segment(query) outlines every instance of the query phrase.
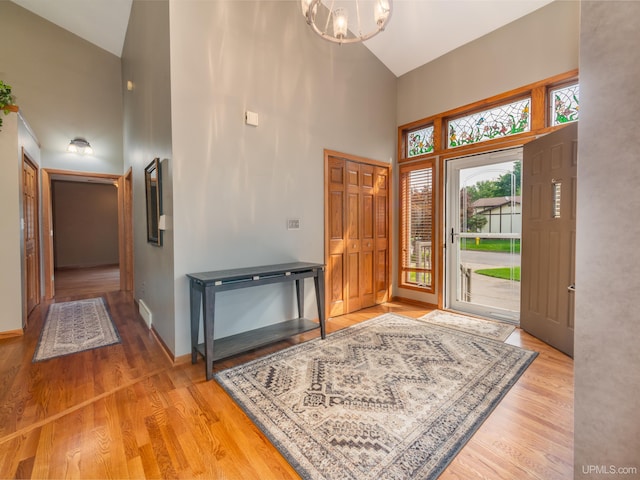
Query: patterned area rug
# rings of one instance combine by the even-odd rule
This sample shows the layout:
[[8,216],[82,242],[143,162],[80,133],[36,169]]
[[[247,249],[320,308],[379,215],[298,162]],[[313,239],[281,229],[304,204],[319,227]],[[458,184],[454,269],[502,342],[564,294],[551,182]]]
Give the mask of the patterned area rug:
[[47,316],[33,359],[33,363],[52,358],[109,345],[120,343],[120,337],[101,297],[83,300],[50,304]]
[[328,335],[326,340],[315,339],[217,373],[215,378],[262,430],[304,479],[436,479],[538,354],[520,348],[396,314],[384,315]]
[[481,319],[470,317],[464,315],[452,313],[440,310],[435,310],[419,318],[421,319],[439,324],[446,327],[462,331],[476,335],[504,342],[515,329],[513,325]]

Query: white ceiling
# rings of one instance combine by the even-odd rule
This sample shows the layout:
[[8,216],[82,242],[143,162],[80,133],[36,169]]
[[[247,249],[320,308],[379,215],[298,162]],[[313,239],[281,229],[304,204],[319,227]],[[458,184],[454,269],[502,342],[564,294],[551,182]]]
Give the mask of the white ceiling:
[[[385,31],[366,42],[366,46],[398,77],[450,51],[490,32],[549,3],[554,0],[393,0],[392,18]],[[116,55],[121,56],[132,0],[12,0],[17,4]],[[229,1],[225,0],[204,0],[209,1]]]
[[132,4],[132,0],[11,0],[15,3],[90,42],[120,57],[121,56]]

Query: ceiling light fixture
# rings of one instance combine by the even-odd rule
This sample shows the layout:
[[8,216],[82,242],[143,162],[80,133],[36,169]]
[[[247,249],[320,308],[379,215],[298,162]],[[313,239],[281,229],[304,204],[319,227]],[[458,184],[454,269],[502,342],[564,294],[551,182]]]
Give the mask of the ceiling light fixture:
[[[392,0],[331,0],[329,5],[329,0],[300,0],[303,15],[309,25],[316,34],[329,41],[340,44],[361,42],[369,39],[381,32],[387,25],[391,16]],[[355,19],[355,24],[349,24],[349,18]]]
[[76,153],[80,154],[89,155],[93,154],[93,150],[89,142],[85,139],[80,137],[75,137],[77,138],[72,139],[67,147],[67,151],[71,153]]

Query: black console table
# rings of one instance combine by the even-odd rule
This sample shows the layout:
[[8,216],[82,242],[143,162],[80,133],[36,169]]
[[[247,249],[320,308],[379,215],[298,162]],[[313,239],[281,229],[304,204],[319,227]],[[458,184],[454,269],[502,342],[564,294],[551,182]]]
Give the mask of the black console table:
[[[192,356],[192,363],[196,364],[198,353],[203,356],[206,366],[206,379],[211,380],[213,362],[246,351],[319,327],[322,339],[326,336],[324,301],[324,264],[296,262],[283,264],[188,274],[190,281],[190,309]],[[295,281],[297,300],[298,318],[219,339],[214,339],[215,301],[218,292],[284,282]],[[304,278],[314,278],[319,324],[304,318]],[[198,344],[200,321],[200,304],[203,311],[204,343]]]

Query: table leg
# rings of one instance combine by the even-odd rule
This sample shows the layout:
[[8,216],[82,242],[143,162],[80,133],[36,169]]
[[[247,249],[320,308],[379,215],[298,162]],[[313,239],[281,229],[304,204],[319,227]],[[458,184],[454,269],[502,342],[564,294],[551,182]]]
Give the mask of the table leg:
[[296,285],[297,298],[298,316],[300,318],[304,318],[304,278],[302,279],[298,279],[295,281]]
[[316,295],[317,306],[319,318],[321,333],[321,337],[323,340],[326,336],[325,309],[325,299],[324,268],[319,268],[316,273],[314,279]]
[[204,288],[203,317],[205,345],[206,380],[210,380],[213,376],[212,370],[214,354],[214,324],[215,302],[215,291],[213,288],[206,286]]
[[191,334],[192,358],[192,364],[197,363],[197,351],[200,317],[200,306],[202,295],[201,288],[192,278],[190,281],[190,312]]

